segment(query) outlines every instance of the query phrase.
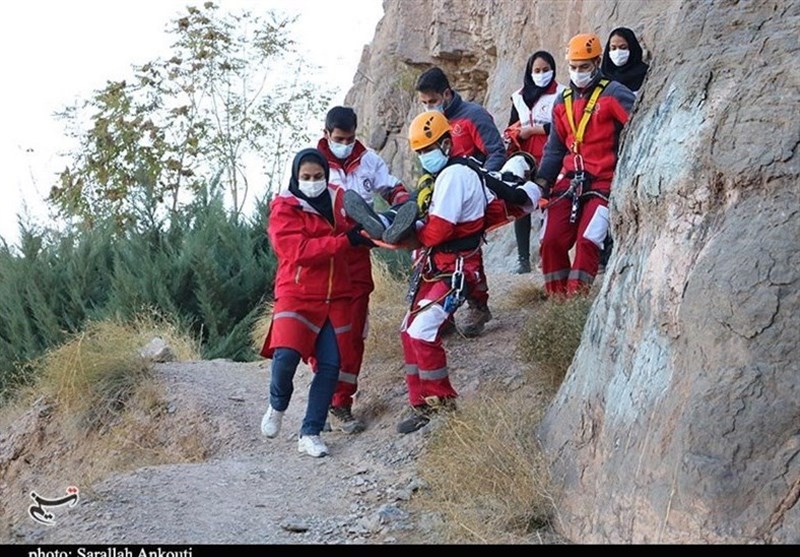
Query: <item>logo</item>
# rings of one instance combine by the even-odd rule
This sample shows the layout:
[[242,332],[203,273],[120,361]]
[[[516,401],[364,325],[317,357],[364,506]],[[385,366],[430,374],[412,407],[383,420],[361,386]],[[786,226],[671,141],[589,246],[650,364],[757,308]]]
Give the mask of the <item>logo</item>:
[[456,136],[461,136],[463,132],[463,128],[462,128],[461,124],[457,123],[456,124],[452,126],[452,134]]
[[57,499],[48,499],[40,496],[35,492],[31,492],[30,496],[36,504],[32,505],[28,508],[28,512],[32,519],[42,524],[50,526],[55,525],[54,514],[44,509],[65,506],[73,507],[79,502],[79,491],[77,487],[73,486],[69,486],[66,490],[67,496]]
[[365,178],[363,182],[363,186],[365,190],[365,191],[369,192],[372,191],[373,187],[372,181],[368,178]]

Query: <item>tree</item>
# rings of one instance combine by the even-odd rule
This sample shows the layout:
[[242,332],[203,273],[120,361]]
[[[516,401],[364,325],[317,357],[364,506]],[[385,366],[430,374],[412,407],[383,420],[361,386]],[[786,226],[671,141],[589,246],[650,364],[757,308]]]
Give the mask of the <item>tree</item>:
[[[98,219],[115,221],[119,229],[157,227],[202,189],[218,185],[225,189],[233,215],[240,214],[248,198],[254,160],[263,160],[261,174],[270,188],[283,177],[285,166],[296,148],[310,141],[307,130],[310,119],[321,119],[331,95],[312,79],[316,73],[295,50],[290,35],[295,18],[284,17],[270,10],[263,18],[246,11],[239,14],[222,12],[210,1],[200,7],[187,7],[187,13],[172,22],[170,32],[176,36],[171,56],[134,67],[134,79],[109,82],[79,109],[65,110],[60,116],[68,123],[79,146],[48,197],[62,215],[91,227]],[[89,129],[81,132],[80,119],[86,110],[91,110]]]

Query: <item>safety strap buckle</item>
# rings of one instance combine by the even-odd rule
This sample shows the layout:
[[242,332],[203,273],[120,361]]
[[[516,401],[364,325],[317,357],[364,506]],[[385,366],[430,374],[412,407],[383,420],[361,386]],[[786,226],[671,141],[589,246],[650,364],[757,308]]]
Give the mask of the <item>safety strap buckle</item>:
[[458,256],[456,259],[454,272],[451,277],[451,287],[453,292],[456,296],[460,296],[463,290],[464,286],[463,260],[463,256]]

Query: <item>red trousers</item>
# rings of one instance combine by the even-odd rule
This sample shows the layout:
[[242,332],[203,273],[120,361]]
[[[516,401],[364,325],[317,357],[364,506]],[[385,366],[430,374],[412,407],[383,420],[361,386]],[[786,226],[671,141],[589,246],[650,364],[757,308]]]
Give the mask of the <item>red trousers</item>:
[[352,350],[343,356],[338,382],[331,403],[332,407],[352,406],[354,396],[358,387],[357,379],[362,365],[366,339],[368,331],[368,308],[370,292],[362,292],[351,300],[349,309],[352,327],[351,342]]
[[[608,230],[608,218],[607,199],[594,195],[588,195],[581,198],[580,205],[575,223],[570,223],[571,197],[566,197],[551,204],[545,212],[540,249],[542,268],[546,292],[551,295],[571,296],[588,292],[595,278],[599,264],[599,254]],[[558,195],[558,189],[564,190],[564,183],[558,183],[554,195]],[[575,247],[574,261],[570,261],[569,251]]]
[[430,282],[422,281],[412,309],[405,316],[401,330],[401,336],[405,365],[405,375],[410,405],[417,406],[425,404],[425,398],[431,396],[446,398],[454,398],[458,395],[450,383],[445,350],[441,338],[441,329],[450,314],[443,307],[445,297],[450,288],[449,279]]
[[[352,406],[354,396],[358,388],[358,376],[362,366],[368,327],[369,298],[374,288],[371,265],[370,254],[368,250],[354,250],[350,258],[351,289],[353,293],[347,309],[352,329],[347,347],[340,348],[341,363],[338,382],[330,405],[336,407]],[[312,358],[310,363],[316,372],[316,361]]]

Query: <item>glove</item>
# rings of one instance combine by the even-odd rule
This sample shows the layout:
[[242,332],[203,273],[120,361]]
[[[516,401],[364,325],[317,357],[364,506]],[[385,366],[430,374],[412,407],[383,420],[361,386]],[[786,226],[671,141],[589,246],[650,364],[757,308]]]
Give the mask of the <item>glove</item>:
[[535,161],[532,156],[523,152],[519,152],[509,157],[502,167],[500,172],[503,174],[509,173],[514,175],[518,178],[525,180],[529,178],[532,172],[536,170]]
[[521,150],[520,139],[519,135],[521,127],[521,123],[518,121],[506,128],[502,134],[507,155],[510,155]]
[[360,246],[364,246],[372,248],[377,246],[368,238],[364,236],[360,233],[363,228],[361,225],[358,225],[346,233],[346,235],[351,246],[356,247]]

